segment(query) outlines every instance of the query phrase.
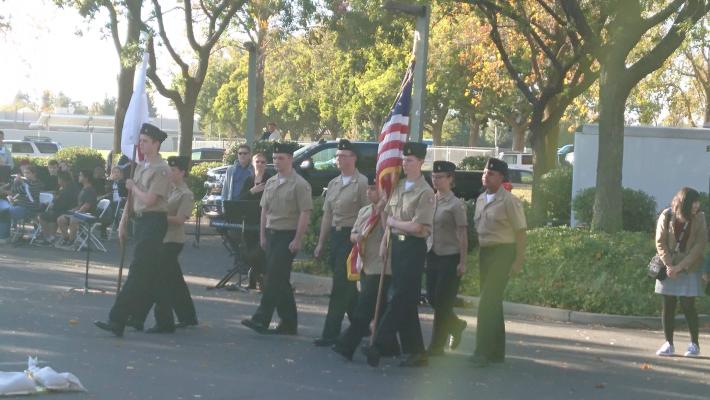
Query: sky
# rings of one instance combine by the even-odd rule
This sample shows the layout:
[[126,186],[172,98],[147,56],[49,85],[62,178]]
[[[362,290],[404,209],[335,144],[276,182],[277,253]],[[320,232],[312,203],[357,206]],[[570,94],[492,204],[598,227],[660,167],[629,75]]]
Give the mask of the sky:
[[[11,31],[0,35],[0,53],[2,57],[0,64],[0,104],[12,103],[17,91],[27,92],[34,101],[39,102],[42,93],[46,88],[56,94],[61,91],[74,100],[80,100],[86,105],[101,101],[106,97],[117,97],[118,57],[110,37],[103,37],[101,26],[106,19],[89,23],[72,8],[59,9],[49,0],[0,0],[0,14],[10,19]],[[172,118],[177,114],[164,98],[156,93],[154,97],[159,114]]]

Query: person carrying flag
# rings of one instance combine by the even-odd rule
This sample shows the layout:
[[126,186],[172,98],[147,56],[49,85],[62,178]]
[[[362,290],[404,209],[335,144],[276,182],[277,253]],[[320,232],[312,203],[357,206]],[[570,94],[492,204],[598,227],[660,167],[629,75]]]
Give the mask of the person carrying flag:
[[363,348],[368,364],[374,367],[378,365],[384,347],[391,342],[393,336],[399,333],[403,352],[409,356],[399,364],[404,367],[420,367],[428,365],[428,359],[425,351],[417,307],[420,298],[421,282],[427,250],[426,239],[430,233],[433,222],[434,210],[434,193],[422,174],[421,170],[426,154],[426,145],[418,142],[407,142],[403,147],[402,168],[406,178],[399,181],[384,209],[382,219],[389,231],[389,238],[385,235],[380,247],[380,256],[385,260],[391,251],[392,287],[390,301],[377,327],[372,346]]
[[352,246],[350,240],[351,230],[361,208],[368,204],[367,189],[367,178],[357,170],[356,165],[358,155],[352,143],[346,139],[342,139],[338,142],[335,158],[336,164],[341,173],[329,182],[323,207],[323,216],[321,222],[319,239],[313,255],[318,259],[322,254],[325,241],[330,235],[330,253],[329,262],[333,275],[332,286],[327,315],[321,336],[314,341],[315,346],[332,346],[340,334],[343,317],[346,312],[351,322],[358,295],[356,283],[347,279],[347,258]]
[[[383,293],[387,293],[390,287],[391,275],[389,268],[384,268],[384,261],[379,255],[379,247],[383,237],[384,231],[382,224],[376,223],[368,235],[366,231],[367,225],[380,200],[380,195],[374,178],[369,178],[368,183],[367,196],[371,203],[360,210],[351,232],[350,239],[352,243],[358,243],[365,248],[362,255],[363,266],[360,276],[361,291],[349,326],[337,340],[332,349],[347,359],[352,360],[354,353],[362,338],[370,334],[369,325],[373,318],[375,313],[379,284],[383,270],[385,274],[383,285]],[[399,343],[396,336],[392,336],[392,342],[382,352],[382,356],[398,356],[400,352]]]
[[159,267],[160,257],[155,256],[161,253],[164,238],[167,231],[167,221],[168,201],[170,190],[170,168],[159,154],[160,145],[167,137],[166,133],[151,124],[146,123],[140,128],[139,147],[145,161],[139,162],[135,172],[135,177],[126,181],[126,189],[130,192],[129,199],[121,219],[118,232],[121,242],[126,243],[129,216],[134,215],[135,246],[133,259],[126,282],[117,296],[109,315],[108,321],[94,321],[97,327],[122,338],[125,326],[130,316],[140,314],[153,301],[154,296],[151,292],[153,279]]

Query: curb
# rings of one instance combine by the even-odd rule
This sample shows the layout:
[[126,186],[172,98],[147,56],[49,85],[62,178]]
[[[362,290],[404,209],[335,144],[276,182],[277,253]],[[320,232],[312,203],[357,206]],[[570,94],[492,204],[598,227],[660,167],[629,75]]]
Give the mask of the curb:
[[[600,325],[604,326],[631,329],[639,329],[658,330],[662,329],[661,321],[661,317],[645,316],[628,316],[608,314],[601,314],[538,306],[507,302],[503,301],[504,314],[537,318],[546,320],[579,324],[584,325]],[[479,297],[466,296],[458,296],[468,305],[477,310],[478,309]],[[676,327],[686,326],[686,322],[682,313],[676,316]],[[710,315],[703,314],[699,316],[699,325],[710,324]]]

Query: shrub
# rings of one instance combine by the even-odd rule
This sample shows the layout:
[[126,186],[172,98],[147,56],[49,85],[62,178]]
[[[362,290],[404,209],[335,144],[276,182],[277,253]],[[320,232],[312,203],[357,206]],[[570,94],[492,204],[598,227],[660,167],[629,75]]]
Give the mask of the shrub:
[[207,173],[209,169],[221,166],[221,162],[211,162],[209,163],[202,163],[195,165],[191,168],[190,173],[186,178],[186,183],[187,185],[193,193],[195,200],[200,200],[205,195],[206,191],[204,184],[207,179]]
[[[271,141],[258,141],[252,147],[252,154],[260,152],[265,154],[268,163],[272,163],[273,146],[275,142]],[[239,147],[242,143],[235,143],[226,150],[224,154],[223,161],[226,164],[232,164],[236,161],[237,157],[237,151]],[[288,143],[295,144],[299,148],[301,147],[297,142],[283,141],[279,143]]]
[[77,178],[79,171],[86,170],[93,171],[98,166],[105,168],[106,163],[103,157],[99,151],[86,147],[67,147],[59,150],[56,154],[55,158],[59,161],[63,161],[67,163],[71,166],[71,171]]
[[571,212],[572,172],[572,168],[568,166],[563,166],[554,169],[542,176],[538,185],[541,200],[544,204],[545,220],[553,225],[569,224]]
[[[522,273],[510,281],[506,290],[505,300],[520,303],[590,312],[630,315],[658,315],[660,308],[660,297],[654,294],[654,281],[646,277],[646,267],[655,250],[652,238],[647,233],[633,232],[620,232],[615,234],[595,233],[588,230],[565,227],[545,227],[529,231],[525,265]],[[470,255],[468,264],[469,270],[462,281],[461,293],[478,296],[480,292],[477,255]]]
[[462,159],[458,166],[459,169],[466,170],[483,170],[488,159],[488,157],[484,156],[470,156]]
[[39,157],[33,157],[20,156],[16,157],[12,157],[13,159],[14,167],[16,170],[19,166],[22,161],[26,160],[30,162],[30,163],[39,167],[46,167],[48,162],[50,159],[49,158]]
[[[624,188],[622,192],[622,208],[623,228],[625,231],[638,232],[651,232],[655,230],[656,216],[656,203],[653,197],[642,191]],[[585,224],[589,225],[592,219],[595,188],[587,188],[577,193],[573,201],[573,207],[577,220]]]

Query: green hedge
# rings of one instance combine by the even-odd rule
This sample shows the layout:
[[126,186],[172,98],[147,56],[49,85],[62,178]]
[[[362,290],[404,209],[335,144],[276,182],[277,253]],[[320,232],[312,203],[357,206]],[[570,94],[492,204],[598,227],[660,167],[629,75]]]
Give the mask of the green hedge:
[[572,167],[568,166],[561,166],[550,171],[541,177],[539,185],[539,193],[544,205],[546,223],[547,222],[554,225],[565,225],[570,223],[571,212],[572,174]]
[[[529,231],[525,266],[522,274],[510,280],[505,293],[505,299],[512,302],[589,312],[628,315],[660,315],[660,297],[654,293],[654,281],[646,276],[646,267],[655,250],[652,238],[649,234],[637,232],[622,232],[615,234],[593,233],[588,230],[565,227],[546,227]],[[469,256],[468,271],[464,276],[459,293],[478,297],[480,293],[477,253]],[[699,304],[700,309],[708,309],[708,301],[704,297]]]
[[79,171],[86,170],[93,172],[96,167],[99,166],[105,169],[106,162],[99,151],[86,147],[68,147],[60,149],[56,154],[54,158],[58,161],[63,161],[70,165],[71,170],[75,177],[78,177]]
[[202,163],[192,166],[190,173],[186,178],[186,183],[192,192],[193,192],[194,198],[197,201],[203,198],[206,192],[204,185],[207,179],[207,171],[212,168],[218,167],[223,164],[219,162],[210,162],[208,163]]
[[[640,190],[635,190],[627,188],[623,188],[622,193],[622,208],[623,228],[625,231],[638,232],[651,232],[655,230],[657,212],[656,211],[656,203],[653,197]],[[577,193],[573,201],[573,207],[576,219],[586,225],[590,225],[593,217],[593,208],[595,192],[595,188],[587,188]]]
[[485,156],[470,156],[462,159],[457,168],[464,170],[475,170],[479,171],[484,169],[487,161],[489,157]]

